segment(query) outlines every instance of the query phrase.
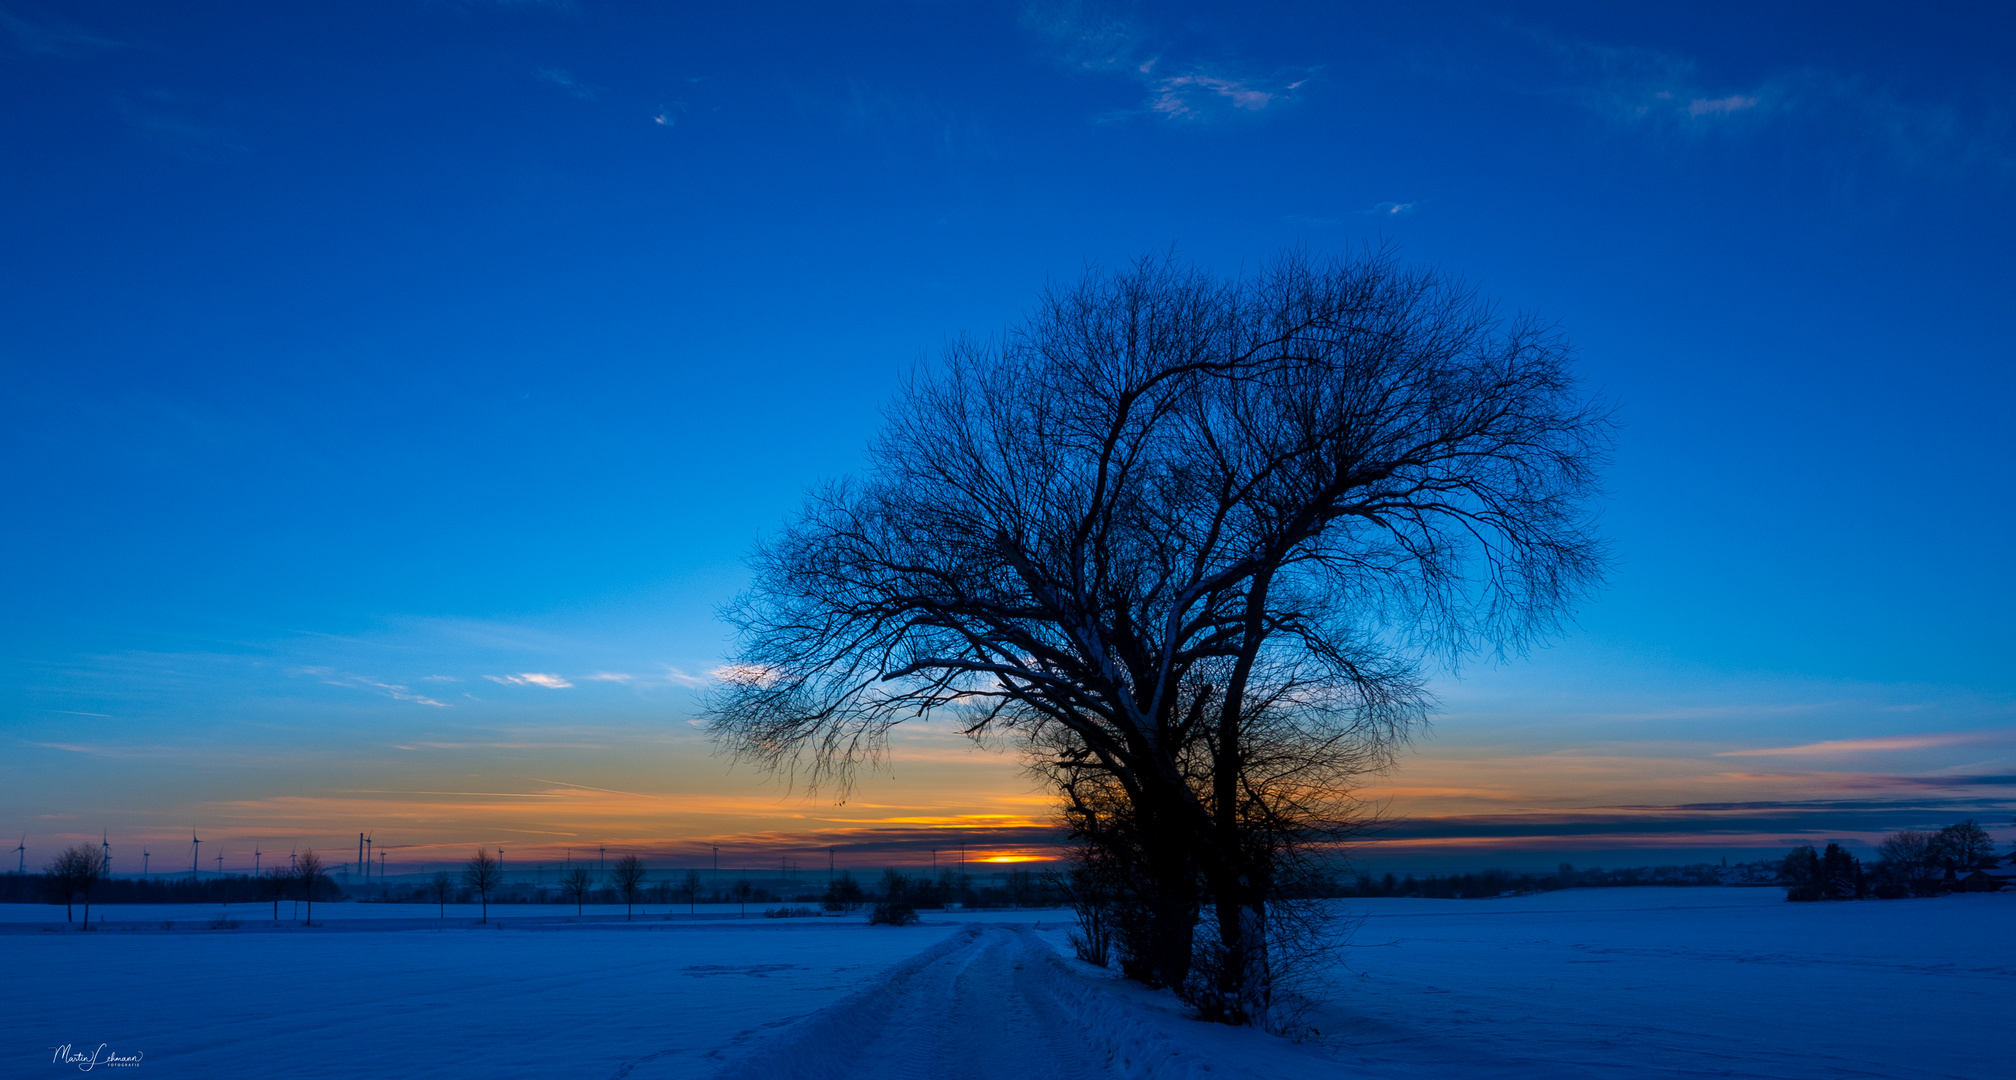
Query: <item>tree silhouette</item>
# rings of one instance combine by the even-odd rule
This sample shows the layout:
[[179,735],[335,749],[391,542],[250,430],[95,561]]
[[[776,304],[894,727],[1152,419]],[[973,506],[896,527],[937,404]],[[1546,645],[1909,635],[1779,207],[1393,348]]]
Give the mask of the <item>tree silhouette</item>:
[[689,902],[689,914],[697,914],[697,895],[702,890],[703,882],[702,874],[696,869],[688,869],[684,874],[680,883],[680,890]]
[[848,871],[842,871],[829,884],[822,899],[823,906],[826,910],[836,912],[850,912],[857,911],[865,900],[865,892]]
[[262,898],[270,899],[273,905],[273,922],[278,923],[278,904],[288,891],[290,875],[286,870],[276,867],[266,871],[260,878],[259,886]]
[[1915,895],[1932,895],[1938,893],[1941,868],[1935,834],[1915,830],[1901,830],[1886,837],[1877,847],[1882,860],[1880,870],[1884,878]]
[[72,901],[78,894],[83,897],[84,915],[83,929],[90,929],[89,910],[91,894],[96,883],[105,878],[107,868],[103,851],[100,847],[87,844],[76,844],[62,851],[45,866],[46,879],[62,892],[66,910],[66,922],[72,920]]
[[445,903],[453,896],[453,880],[446,871],[434,873],[427,886],[428,895],[437,902],[438,917],[445,918]]
[[575,899],[577,903],[577,916],[581,915],[585,897],[594,885],[594,873],[586,868],[573,868],[562,878],[561,887],[564,894]]
[[647,872],[641,860],[636,855],[626,855],[617,861],[612,871],[612,880],[623,897],[626,905],[626,921],[631,919],[631,907],[639,895]]
[[295,863],[294,876],[301,882],[305,905],[303,926],[312,926],[312,908],[313,894],[319,878],[323,877],[325,865],[320,857],[311,849],[306,849],[298,856]]
[[487,897],[489,892],[494,890],[501,884],[501,871],[496,861],[488,854],[487,850],[479,848],[465,865],[462,875],[464,884],[478,893],[482,904],[482,916],[480,922],[487,923]]
[[1991,836],[1971,818],[1941,829],[1934,839],[1935,856],[1943,865],[1949,876],[1963,876],[1976,870],[1991,868],[1997,863]]
[[[1291,254],[1256,275],[1230,281],[1153,258],[1042,296],[1036,314],[1001,340],[952,345],[939,373],[913,380],[890,411],[866,477],[817,490],[795,521],[754,555],[754,585],[729,613],[741,636],[725,689],[708,706],[712,732],[738,755],[841,787],[903,721],[947,716],[970,736],[1018,744],[1070,803],[1081,792],[1109,793],[1124,804],[1141,887],[1149,979],[1189,993],[1206,1013],[1235,1024],[1264,1018],[1272,997],[1266,918],[1286,853],[1349,829],[1355,777],[1383,767],[1430,709],[1422,668],[1482,651],[1512,653],[1550,633],[1603,567],[1587,511],[1610,432],[1606,414],[1577,395],[1565,341],[1535,320],[1501,320],[1462,287],[1378,255],[1327,263]],[[1188,977],[1195,947],[1213,950],[1214,986],[1193,986]],[[1207,902],[1217,925],[1201,947],[1194,931]]]

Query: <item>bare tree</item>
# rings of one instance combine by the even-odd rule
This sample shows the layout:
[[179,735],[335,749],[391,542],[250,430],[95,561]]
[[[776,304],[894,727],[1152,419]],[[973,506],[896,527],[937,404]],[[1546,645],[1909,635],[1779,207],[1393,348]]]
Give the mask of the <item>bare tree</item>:
[[577,906],[577,916],[582,914],[585,897],[594,887],[594,873],[588,869],[577,867],[567,872],[561,882],[562,893],[576,900]]
[[46,879],[62,894],[66,909],[66,922],[72,920],[72,903],[77,896],[82,895],[84,910],[83,929],[90,929],[89,910],[91,893],[96,883],[106,877],[107,866],[101,847],[85,844],[76,844],[64,850],[45,866]]
[[[871,449],[871,474],[817,491],[799,517],[754,555],[755,583],[728,613],[742,634],[728,686],[709,706],[713,733],[738,755],[844,788],[852,769],[877,760],[892,726],[945,715],[973,737],[1015,741],[1063,787],[1080,777],[1111,785],[1128,806],[1150,920],[1148,978],[1210,1000],[1204,1011],[1233,1023],[1264,1019],[1271,987],[1266,922],[1280,845],[1349,821],[1352,777],[1383,766],[1430,710],[1423,665],[1516,651],[1553,630],[1603,567],[1587,511],[1610,432],[1606,414],[1577,394],[1567,345],[1545,324],[1497,317],[1465,288],[1376,255],[1328,263],[1290,255],[1248,279],[1226,280],[1155,259],[1045,294],[1032,318],[1000,340],[951,346],[939,372],[912,380]],[[1196,924],[1207,901],[1213,910],[1214,987],[1190,985]]]
[[486,849],[479,848],[466,864],[462,873],[463,882],[469,888],[477,892],[482,904],[482,916],[479,921],[487,924],[487,895],[501,884],[501,871],[496,860],[489,855]]
[[696,869],[689,869],[684,874],[681,880],[679,888],[689,903],[689,914],[697,914],[697,895],[702,890],[703,882],[702,874]]
[[626,905],[626,921],[631,918],[631,907],[639,896],[647,872],[641,860],[636,855],[626,855],[617,861],[612,872],[612,881],[623,898]]
[[746,910],[748,901],[755,894],[755,889],[751,882],[746,879],[738,879],[732,885],[732,894],[739,902],[741,906],[741,917],[746,918]]
[[438,917],[445,918],[445,904],[453,895],[453,881],[450,875],[444,871],[434,873],[427,886],[428,895],[437,901]]
[[270,899],[273,905],[273,922],[278,923],[278,904],[284,897],[289,887],[290,875],[287,870],[276,867],[263,872],[259,881],[260,891],[263,897]]
[[1962,822],[1942,828],[1933,840],[1936,855],[1951,876],[1963,876],[1976,870],[1992,868],[1998,861],[1994,851],[1992,837],[1971,818]]
[[822,899],[824,910],[839,913],[850,913],[859,910],[866,898],[864,890],[848,871],[842,871],[828,885]]
[[1942,866],[1937,835],[1919,830],[1901,830],[1888,836],[1879,844],[1877,849],[1882,861],[1879,871],[1882,877],[1916,895],[1933,895],[1939,891]]
[[304,926],[312,926],[312,907],[313,895],[319,880],[325,875],[325,865],[320,857],[311,848],[302,852],[295,862],[294,876],[300,881],[303,889],[303,898],[306,905],[304,912]]

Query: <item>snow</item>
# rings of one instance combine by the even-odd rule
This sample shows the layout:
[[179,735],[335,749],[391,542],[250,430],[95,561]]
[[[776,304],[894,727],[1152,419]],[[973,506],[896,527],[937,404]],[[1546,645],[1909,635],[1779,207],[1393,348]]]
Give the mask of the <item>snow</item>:
[[919,927],[866,927],[860,918],[742,919],[727,910],[623,920],[620,907],[576,921],[570,909],[495,905],[490,926],[437,917],[431,905],[317,904],[317,930],[251,918],[260,905],[233,905],[238,930],[209,930],[217,906],[94,906],[95,934],[63,930],[60,907],[0,905],[0,966],[10,993],[0,1016],[0,1075],[46,1075],[55,1045],[146,1055],[131,1075],[163,1077],[710,1077],[1338,1077],[1977,1077],[2001,1074],[2016,948],[2009,933],[2016,894],[1970,895],[1896,902],[1785,904],[1776,889],[1635,889],[1578,890],[1484,901],[1366,900],[1347,904],[1366,917],[1299,1041],[1194,1022],[1173,999],[1070,960],[1061,911],[930,912]]

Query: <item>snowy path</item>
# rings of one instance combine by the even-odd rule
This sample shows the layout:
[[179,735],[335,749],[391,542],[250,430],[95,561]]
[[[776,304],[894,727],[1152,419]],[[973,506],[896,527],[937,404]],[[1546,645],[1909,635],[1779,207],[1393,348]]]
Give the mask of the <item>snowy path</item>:
[[1224,1036],[1236,1043],[1316,1062],[1308,1052],[1255,1032],[1234,1032],[1141,1007],[1132,997],[1076,970],[1027,927],[1011,925],[974,926],[889,971],[877,985],[839,1003],[754,1050],[719,1073],[718,1080],[766,1080],[781,1076],[834,1080],[1080,1080],[1119,1077],[1183,1077],[1204,1073],[1216,1077],[1281,1076],[1278,1070],[1252,1071],[1206,1049],[1197,1037]]

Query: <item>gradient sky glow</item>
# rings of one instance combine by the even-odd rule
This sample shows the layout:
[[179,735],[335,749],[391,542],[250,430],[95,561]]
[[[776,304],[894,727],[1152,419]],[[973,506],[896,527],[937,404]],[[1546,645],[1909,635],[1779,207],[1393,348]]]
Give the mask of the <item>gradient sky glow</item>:
[[851,471],[900,377],[955,334],[1000,329],[1048,282],[1166,248],[1227,272],[1298,244],[1322,252],[1383,243],[1560,323],[1623,424],[1604,519],[1618,558],[1612,584],[1552,648],[1443,675],[1435,730],[1366,795],[1395,819],[1375,857],[1463,864],[1756,850],[1979,817],[2006,840],[2016,795],[2010,296],[2016,295],[2016,73],[2004,55],[2016,14],[1982,4],[1325,4],[869,3],[751,6],[414,0],[289,4],[0,1],[0,331],[5,619],[0,621],[0,830],[27,834],[31,860],[107,831],[120,870],[187,857],[191,829],[236,867],[259,845],[346,848],[365,829],[399,861],[454,857],[480,842],[535,860],[598,844],[687,860],[719,842],[742,864],[912,861],[965,840],[975,856],[1040,853],[1049,805],[1008,758],[924,729],[842,805],[727,766],[689,721],[728,644],[714,611],[744,580],[740,557],[819,480]]

